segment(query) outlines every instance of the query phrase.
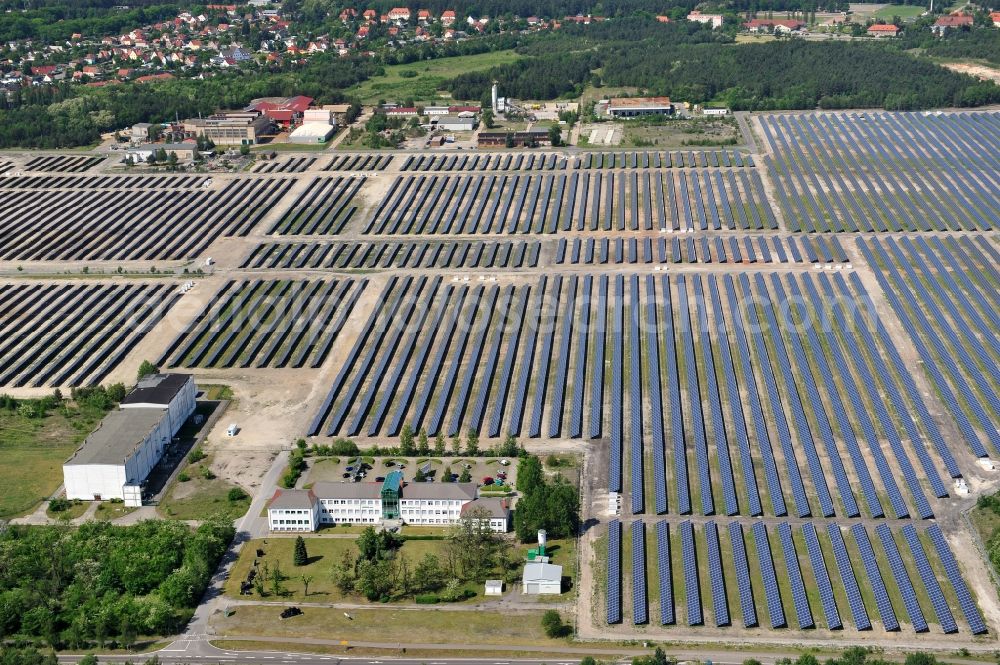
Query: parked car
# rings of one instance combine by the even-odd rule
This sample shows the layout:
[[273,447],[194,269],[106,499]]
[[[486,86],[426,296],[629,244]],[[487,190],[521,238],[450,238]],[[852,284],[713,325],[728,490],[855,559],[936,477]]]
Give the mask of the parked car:
[[301,609],[297,607],[288,607],[281,612],[280,617],[281,619],[285,619],[300,615],[303,613]]

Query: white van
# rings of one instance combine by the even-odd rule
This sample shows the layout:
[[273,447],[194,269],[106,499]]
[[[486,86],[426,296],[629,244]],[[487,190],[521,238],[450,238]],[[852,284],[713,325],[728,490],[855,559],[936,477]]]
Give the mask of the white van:
[[233,423],[227,428],[226,435],[229,437],[233,437],[237,435],[240,430],[237,424]]

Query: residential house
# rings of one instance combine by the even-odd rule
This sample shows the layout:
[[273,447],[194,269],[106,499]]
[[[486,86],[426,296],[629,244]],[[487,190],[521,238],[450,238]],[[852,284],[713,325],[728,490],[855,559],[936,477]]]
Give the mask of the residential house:
[[801,31],[805,26],[804,22],[792,19],[759,19],[755,18],[743,24],[746,29],[750,32],[759,33],[771,32],[788,34]]
[[696,10],[689,13],[686,17],[688,21],[697,22],[703,24],[710,24],[713,29],[721,28],[723,24],[723,16],[718,14],[704,14],[697,10]]
[[931,27],[931,31],[938,36],[943,36],[949,30],[967,28],[971,28],[973,24],[973,16],[965,14],[954,14],[940,17],[939,17]]
[[867,35],[871,37],[894,37],[898,36],[900,31],[899,27],[892,24],[873,24],[867,28]]

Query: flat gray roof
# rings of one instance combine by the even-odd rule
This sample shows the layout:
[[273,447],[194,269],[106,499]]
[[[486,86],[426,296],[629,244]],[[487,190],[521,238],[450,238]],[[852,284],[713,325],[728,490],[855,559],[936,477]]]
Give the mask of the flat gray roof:
[[431,500],[470,500],[476,498],[477,488],[476,483],[452,483],[430,482],[420,483],[410,482],[403,487],[400,499]]
[[381,491],[383,483],[367,482],[347,482],[319,481],[314,484],[313,493],[320,499],[381,499]]
[[166,411],[156,408],[133,408],[110,412],[93,432],[87,437],[82,445],[66,463],[68,465],[82,465],[89,464],[112,465],[123,464],[166,416]]

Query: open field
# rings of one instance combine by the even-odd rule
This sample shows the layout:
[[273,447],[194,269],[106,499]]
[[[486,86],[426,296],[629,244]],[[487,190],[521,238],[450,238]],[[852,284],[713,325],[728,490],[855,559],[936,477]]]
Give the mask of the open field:
[[735,145],[742,141],[736,121],[730,117],[723,118],[677,119],[655,124],[640,121],[630,122],[626,121],[621,123],[624,130],[624,146],[654,146],[658,148],[679,148],[689,146],[710,146]]
[[922,5],[888,5],[880,8],[872,14],[872,17],[879,20],[890,21],[896,16],[905,21],[911,21],[925,13],[927,9]]
[[216,477],[211,471],[211,457],[207,457],[197,463],[186,465],[182,472],[189,479],[185,481],[176,480],[157,507],[159,514],[170,519],[189,520],[204,520],[214,517],[220,517],[227,520],[233,520],[244,514],[250,505],[250,498],[246,497],[233,501],[228,498],[229,491],[238,486]]
[[42,419],[29,418],[0,408],[0,485],[6,489],[0,494],[0,519],[9,519],[29,511],[45,497],[52,495],[62,482],[62,465],[104,415],[102,411],[73,409],[65,412],[55,409]]
[[[374,104],[382,100],[402,103],[408,99],[420,103],[449,102],[450,97],[441,93],[442,85],[450,79],[462,74],[475,71],[486,70],[499,65],[508,64],[517,60],[519,56],[511,50],[437,59],[430,61],[387,66],[384,75],[374,77],[348,90],[347,94],[359,97],[364,104]],[[403,72],[414,72],[417,76],[407,76]]]
[[454,644],[513,644],[526,646],[557,646],[566,642],[545,637],[540,622],[542,611],[497,611],[479,610],[470,612],[425,608],[417,610],[384,608],[351,610],[352,619],[348,620],[340,609],[307,607],[302,616],[283,621],[277,619],[281,607],[269,606],[239,606],[231,617],[219,617],[212,623],[219,633],[234,636],[294,637],[321,634],[328,639],[404,643],[408,642]]

